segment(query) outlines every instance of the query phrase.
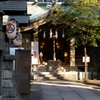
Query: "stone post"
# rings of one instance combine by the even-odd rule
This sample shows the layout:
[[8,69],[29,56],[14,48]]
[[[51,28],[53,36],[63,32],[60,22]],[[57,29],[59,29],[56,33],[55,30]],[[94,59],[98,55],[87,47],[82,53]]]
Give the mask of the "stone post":
[[16,50],[15,53],[15,68],[16,74],[17,84],[18,90],[20,94],[29,94],[30,92],[30,73],[31,59],[31,51],[29,50]]
[[2,97],[3,92],[2,87],[2,70],[3,58],[4,44],[4,35],[2,29],[3,31],[2,18],[2,17],[4,13],[1,9],[0,12],[0,100],[3,100],[3,95]]
[[73,46],[75,42],[75,39],[74,38],[70,40],[70,71],[76,71],[77,69],[76,70],[75,59],[75,47]]

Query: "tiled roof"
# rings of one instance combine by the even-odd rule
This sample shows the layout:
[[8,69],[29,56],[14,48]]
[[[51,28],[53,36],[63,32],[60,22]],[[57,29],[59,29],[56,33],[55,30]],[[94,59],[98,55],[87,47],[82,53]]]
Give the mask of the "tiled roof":
[[6,10],[11,11],[9,10],[13,11],[17,11],[15,10],[20,11],[26,11],[27,9],[27,3],[24,1],[19,1],[21,2],[17,1],[3,1],[1,2],[0,3],[0,9],[4,10],[5,12],[5,10],[8,11]]
[[31,23],[37,20],[42,18],[44,15],[48,14],[48,13],[50,9],[49,9],[46,7],[48,3],[46,2],[40,2],[36,4],[32,5],[33,2],[28,2],[27,5],[27,13],[30,14],[31,14],[30,19],[30,21]]
[[[50,2],[39,2],[37,4],[33,4],[34,2],[28,2],[26,4],[27,5],[27,8],[25,8],[25,4],[24,3],[26,2],[22,3],[22,4],[20,4],[21,2],[20,2],[19,5],[16,5],[16,7],[14,7],[14,5],[10,5],[11,3],[9,3],[9,7],[5,7],[6,10],[8,8],[12,10],[16,9],[15,10],[24,10],[27,9],[27,14],[31,14],[31,16],[25,16],[25,15],[21,16],[20,15],[18,16],[13,15],[13,16],[5,16],[3,17],[3,25],[6,25],[7,21],[12,17],[19,22],[18,23],[23,23],[24,24],[24,23],[29,23],[29,22],[32,23],[46,16],[51,13],[51,8],[46,7],[50,4]],[[20,7],[17,9],[17,7],[23,5],[24,4],[24,6],[22,7],[22,9],[21,9],[21,7]],[[58,3],[58,4],[61,4],[61,3]],[[12,4],[16,1],[13,2]],[[10,6],[12,6],[11,8]],[[11,1],[12,2],[12,1]],[[0,6],[1,7],[1,6]]]
[[[40,19],[44,17],[45,16],[46,16],[51,13],[52,9],[52,8],[47,7],[49,6],[51,2],[39,2],[36,4],[32,5],[32,2],[28,2],[27,5],[27,13],[30,14],[31,14],[30,19],[30,21],[31,23]],[[60,2],[56,4],[60,5],[63,3]]]
[[8,21],[8,20],[13,19],[14,19],[20,24],[28,24],[30,19],[29,16],[24,16],[26,15],[22,16],[9,16],[5,15],[4,17],[3,15],[3,25],[6,25]]

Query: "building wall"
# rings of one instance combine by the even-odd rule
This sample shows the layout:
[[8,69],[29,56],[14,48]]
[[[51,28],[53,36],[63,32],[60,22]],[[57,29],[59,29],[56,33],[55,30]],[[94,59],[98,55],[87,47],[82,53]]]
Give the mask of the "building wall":
[[26,50],[31,50],[31,35],[29,34],[22,34],[22,47]]

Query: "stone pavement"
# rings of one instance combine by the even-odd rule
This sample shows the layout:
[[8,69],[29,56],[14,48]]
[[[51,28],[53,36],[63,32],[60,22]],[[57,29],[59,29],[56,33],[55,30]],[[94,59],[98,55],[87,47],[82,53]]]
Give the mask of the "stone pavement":
[[55,81],[50,81],[52,80],[48,81],[47,80],[41,81],[37,81],[33,80],[31,83],[30,95],[29,100],[100,100],[100,91],[96,90],[95,88],[89,87],[89,86],[78,81],[59,81],[61,80]]

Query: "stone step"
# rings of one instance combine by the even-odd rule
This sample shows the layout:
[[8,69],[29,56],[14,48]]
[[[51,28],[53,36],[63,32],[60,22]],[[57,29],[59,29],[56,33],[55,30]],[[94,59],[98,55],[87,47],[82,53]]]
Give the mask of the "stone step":
[[[47,70],[47,65],[37,65],[39,66],[34,66],[33,69],[36,69],[32,71],[46,72]],[[59,72],[69,72],[70,71],[70,67],[66,66],[68,65],[63,65],[62,67],[62,64],[59,70]]]
[[78,72],[34,72],[32,73],[33,79],[37,80],[35,79],[46,80],[59,80],[57,79],[62,80],[78,80]]

